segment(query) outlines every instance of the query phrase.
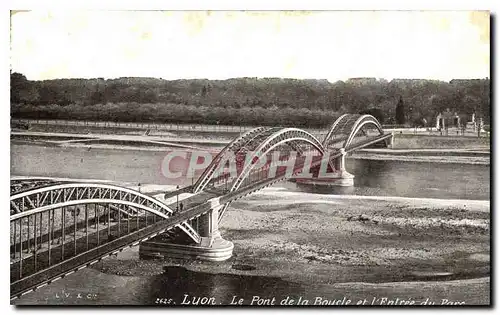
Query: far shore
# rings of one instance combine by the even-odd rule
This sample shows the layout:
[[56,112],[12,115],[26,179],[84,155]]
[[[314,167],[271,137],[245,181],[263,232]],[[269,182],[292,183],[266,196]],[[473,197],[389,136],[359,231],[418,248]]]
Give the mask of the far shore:
[[[184,133],[177,135],[171,133],[168,137],[139,135],[87,134],[57,133],[22,131],[12,131],[11,136],[11,144],[26,145],[46,145],[51,146],[100,149],[121,150],[162,151],[166,149],[199,150],[218,152],[231,141],[228,137],[215,134],[208,138],[194,136]],[[362,149],[349,155],[349,158],[358,159],[384,160],[397,161],[467,164],[490,165],[490,147],[482,144],[468,145],[460,145],[462,141],[470,142],[471,138],[449,140],[441,139],[429,139],[425,136],[406,138],[401,138],[396,135],[394,148],[380,149]],[[441,142],[443,146],[438,148],[430,146],[422,148],[416,148],[416,146],[434,142],[437,143]],[[409,144],[405,148],[404,142]]]

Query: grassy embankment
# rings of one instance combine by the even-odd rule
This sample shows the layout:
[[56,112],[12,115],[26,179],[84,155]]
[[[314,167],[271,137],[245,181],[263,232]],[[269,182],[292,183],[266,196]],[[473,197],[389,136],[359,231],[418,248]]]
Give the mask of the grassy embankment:
[[453,136],[423,135],[401,134],[395,133],[394,137],[393,148],[396,149],[423,149],[427,148],[446,149],[490,149],[490,137],[467,137]]
[[[404,134],[395,132],[394,135],[393,149],[410,149],[431,148],[444,149],[448,148],[453,149],[489,149],[490,145],[490,137],[468,137],[450,135],[450,136],[415,134]],[[60,124],[47,124],[31,124],[28,131],[54,133],[102,134],[131,135],[142,135],[149,127],[127,127],[113,126],[109,127],[99,126],[84,126],[80,125],[76,126]],[[150,136],[156,136],[172,138],[210,139],[224,141],[230,141],[241,133],[233,131],[225,131],[222,127],[219,131],[211,132],[202,132],[200,127],[190,130],[176,130],[175,127],[170,126],[175,129],[155,129],[150,130]]]

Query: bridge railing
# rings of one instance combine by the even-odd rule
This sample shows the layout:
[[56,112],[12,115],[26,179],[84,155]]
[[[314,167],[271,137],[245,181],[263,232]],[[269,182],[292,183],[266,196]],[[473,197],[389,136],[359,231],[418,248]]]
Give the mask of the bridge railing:
[[183,131],[206,132],[220,132],[239,133],[250,130],[255,127],[249,126],[236,125],[206,124],[193,124],[171,123],[147,122],[128,122],[106,121],[73,120],[40,119],[30,119],[14,118],[10,120],[12,125],[28,125],[32,124],[50,126],[70,126],[75,127],[79,126],[84,127],[111,128],[109,127],[147,130],[147,129],[159,131]]
[[[272,160],[272,154],[268,154],[266,157],[268,162],[266,164],[259,168],[252,169],[242,183],[240,187],[246,187],[256,182],[271,179],[269,174],[271,169],[276,168],[276,177],[282,176],[281,171],[286,172],[285,167],[276,165],[282,165],[284,161],[289,159],[289,155],[282,155],[276,160]],[[207,187],[218,188],[223,192],[229,192],[234,184],[237,178],[233,177],[231,173],[227,172],[219,175],[212,179]],[[316,150],[308,150],[298,155],[295,160],[295,168],[292,173],[296,174],[298,169],[303,170],[306,159],[306,155],[310,155],[314,156],[311,165],[308,166],[311,169],[318,166],[321,162],[322,157],[318,153]],[[338,157],[338,153],[329,157],[331,161]],[[243,167],[241,164],[237,171],[237,176]]]
[[116,239],[129,235],[153,225],[166,218],[148,212],[142,209],[122,204],[98,203],[93,204],[86,204],[75,206],[65,206],[56,208],[44,207],[48,210],[39,209],[25,212],[15,216],[11,216],[10,225],[11,234],[10,238],[11,284],[15,286],[27,279],[43,273],[46,269],[63,264],[68,260],[100,247]]

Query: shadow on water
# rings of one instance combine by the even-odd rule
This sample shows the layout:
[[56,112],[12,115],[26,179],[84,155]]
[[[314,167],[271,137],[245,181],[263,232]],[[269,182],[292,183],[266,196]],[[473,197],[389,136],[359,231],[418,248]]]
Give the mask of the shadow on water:
[[[162,275],[154,277],[148,285],[150,289],[147,300],[142,302],[146,304],[155,304],[166,303],[170,299],[170,304],[181,305],[201,305],[203,301],[209,306],[213,301],[218,305],[229,305],[233,299],[233,295],[244,299],[243,305],[250,305],[254,296],[258,296],[263,299],[267,299],[274,297],[277,302],[275,305],[280,301],[289,297],[297,301],[306,292],[299,284],[287,281],[274,277],[269,277],[242,275],[226,274],[214,274],[192,271],[180,266],[166,266]],[[265,303],[262,299],[260,303]],[[162,298],[167,300],[160,301]],[[257,305],[256,301],[253,305]]]
[[[216,274],[192,271],[180,266],[165,266],[163,274],[153,277],[147,284],[149,291],[145,300],[140,302],[145,304],[196,305],[229,305],[242,298],[242,305],[280,305],[280,302],[288,299],[296,301],[314,300],[315,296],[330,296],[338,299],[351,291],[323,285],[302,285],[296,282],[286,281],[276,277],[228,274],[224,273]],[[420,271],[400,270],[392,273],[387,269],[385,274],[381,275],[372,274],[361,281],[375,283],[417,281],[446,281],[462,279],[468,279],[489,276],[489,266],[481,265],[459,270],[449,270],[452,272],[442,272],[446,270],[443,265],[440,271],[424,268]]]
[[[323,283],[305,284],[284,280],[277,277],[229,274],[225,273],[209,273],[190,270],[183,266],[173,265],[163,267],[163,273],[151,276],[122,276],[107,274],[91,269],[85,269],[38,291],[29,294],[14,302],[14,304],[26,306],[33,305],[129,305],[174,306],[229,305],[243,299],[241,305],[279,305],[283,301],[293,303],[287,305],[311,305],[317,296],[340,300],[346,296],[366,297],[369,292],[377,292],[385,287],[370,286],[361,288],[357,287],[335,286]],[[370,273],[362,269],[354,269],[350,272],[354,282],[376,283],[414,281],[444,281],[488,277],[490,273],[489,267],[486,262],[475,265],[466,264],[458,268],[436,267],[435,265],[393,269],[389,268]],[[390,295],[398,294],[399,290],[408,286],[403,283],[398,287],[386,293]],[[84,298],[78,298],[77,294],[82,294]],[[417,289],[414,294],[422,295]],[[243,265],[244,269],[252,265]],[[90,292],[91,298],[87,299]]]

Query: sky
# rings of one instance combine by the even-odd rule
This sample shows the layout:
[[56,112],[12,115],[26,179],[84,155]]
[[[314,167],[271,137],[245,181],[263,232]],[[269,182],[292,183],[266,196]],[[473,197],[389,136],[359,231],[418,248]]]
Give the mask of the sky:
[[489,12],[483,11],[273,11],[262,12],[250,11],[68,11],[19,11],[11,16],[11,71],[25,74],[30,81],[60,78],[80,78],[155,77],[166,79],[193,78],[223,79],[235,77],[281,77],[305,79],[326,79],[332,82],[355,77],[438,79],[448,81],[454,78],[490,78],[490,25]]

